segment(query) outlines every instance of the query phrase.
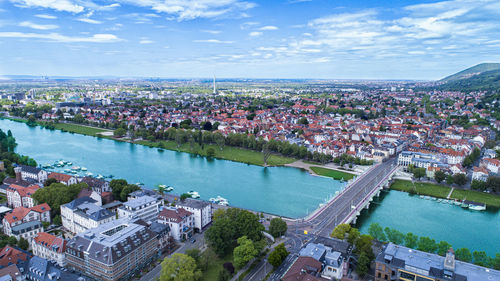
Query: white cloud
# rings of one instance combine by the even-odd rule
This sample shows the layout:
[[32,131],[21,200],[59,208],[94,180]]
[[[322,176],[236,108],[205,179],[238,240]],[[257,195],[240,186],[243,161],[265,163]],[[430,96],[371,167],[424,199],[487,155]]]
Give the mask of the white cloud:
[[56,25],[48,25],[36,24],[28,21],[24,21],[20,23],[19,26],[24,27],[26,27],[39,30],[45,30],[56,29],[59,27]]
[[279,28],[275,26],[273,26],[267,25],[269,26],[264,26],[258,29],[263,31],[270,30],[278,30]]
[[207,43],[224,44],[231,44],[235,42],[233,41],[223,41],[216,39],[207,39],[205,40],[195,40],[192,42],[201,43]]
[[150,44],[154,43],[154,41],[147,39],[143,39],[138,42],[141,44]]
[[84,7],[73,2],[69,0],[9,0],[16,5],[21,7],[30,8],[48,8],[53,9],[58,11],[62,11],[75,13],[79,13],[83,11]]
[[255,31],[252,32],[251,33],[250,31],[249,36],[254,37],[260,36],[264,33],[256,31]]
[[142,7],[148,7],[159,13],[165,13],[172,16],[175,19],[181,21],[186,20],[190,20],[198,18],[212,18],[224,15],[235,14],[242,18],[243,14],[243,11],[250,9],[256,6],[256,4],[249,2],[237,0],[202,0],[204,1],[196,0],[120,0],[120,2]]
[[88,18],[79,18],[76,20],[83,22],[91,24],[102,24],[102,21],[100,21]]
[[203,32],[211,34],[219,34],[223,31],[219,30],[200,30]]
[[36,17],[46,19],[57,19],[57,17],[52,15],[44,14],[38,14],[34,16]]
[[28,38],[39,39],[44,39],[57,42],[70,43],[78,42],[101,43],[107,43],[121,41],[123,40],[112,34],[95,34],[89,37],[75,37],[62,35],[58,33],[41,34],[37,33],[8,32],[0,32],[0,38],[23,38],[30,39]]

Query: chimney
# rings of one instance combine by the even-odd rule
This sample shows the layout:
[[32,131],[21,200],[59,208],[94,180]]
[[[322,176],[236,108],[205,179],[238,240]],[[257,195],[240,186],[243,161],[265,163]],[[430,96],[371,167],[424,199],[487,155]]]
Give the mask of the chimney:
[[15,167],[14,170],[16,177],[16,182],[18,182],[22,181],[22,177],[21,174],[22,168],[20,167]]

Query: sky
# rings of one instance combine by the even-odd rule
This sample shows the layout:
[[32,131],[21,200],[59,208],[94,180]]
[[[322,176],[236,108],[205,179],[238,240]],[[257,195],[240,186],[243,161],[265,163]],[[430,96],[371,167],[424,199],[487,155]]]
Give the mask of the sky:
[[189,78],[217,77],[232,78],[389,79],[435,80],[482,62],[500,62],[500,0],[407,1],[399,0],[150,0],[0,0],[0,75],[91,76]]

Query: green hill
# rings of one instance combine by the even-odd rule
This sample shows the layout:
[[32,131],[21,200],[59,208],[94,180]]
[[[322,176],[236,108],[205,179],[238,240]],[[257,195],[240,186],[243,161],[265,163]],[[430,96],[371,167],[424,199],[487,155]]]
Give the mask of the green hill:
[[482,73],[496,70],[500,70],[500,63],[482,63],[459,72],[441,79],[440,82],[445,82],[458,80],[468,78],[470,78],[476,75],[478,75]]
[[459,91],[483,91],[500,92],[500,69],[496,70],[486,71],[476,75],[471,76],[467,78],[458,79],[450,80],[435,87],[440,90]]

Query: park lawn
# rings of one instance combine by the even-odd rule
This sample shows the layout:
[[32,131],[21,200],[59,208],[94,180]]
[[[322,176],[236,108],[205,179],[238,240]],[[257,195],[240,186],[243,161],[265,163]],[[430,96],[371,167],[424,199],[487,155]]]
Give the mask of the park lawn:
[[[446,198],[449,193],[451,188],[441,185],[434,184],[430,183],[416,182],[414,184],[417,194],[422,195],[426,195],[434,197],[442,198]],[[393,182],[390,188],[394,190],[397,190],[411,193],[413,189],[413,185],[411,181],[405,180],[400,180],[398,179]]]
[[[203,145],[203,149],[198,143],[194,144],[192,149],[190,143],[185,143],[179,146],[173,141],[166,141],[156,142],[146,141],[136,141],[137,144],[177,151],[195,154],[203,156],[207,156],[207,149],[210,147],[214,149],[215,153],[214,157],[216,158],[228,160],[261,166],[264,166],[263,155],[261,152],[240,148],[236,147],[224,146],[222,150],[216,145]],[[268,160],[268,166],[280,166],[294,162],[297,159],[276,155],[271,155]]]
[[318,175],[323,176],[330,177],[336,180],[340,180],[345,179],[343,180],[348,180],[352,179],[355,175],[350,173],[320,167],[312,166],[311,165],[311,170]]
[[451,195],[451,198],[462,200],[464,199],[480,203],[483,203],[489,206],[500,208],[500,196],[494,194],[490,194],[482,192],[467,190],[455,189]]
[[227,262],[233,262],[233,253],[231,252],[224,257],[222,258],[217,257],[216,259],[211,262],[213,263],[209,265],[207,270],[203,272],[203,275],[200,281],[207,281],[218,280],[219,273],[222,268],[223,270],[223,264]]
[[55,123],[53,124],[55,128],[55,129],[62,130],[69,132],[86,135],[91,136],[96,136],[100,133],[106,132],[110,130],[105,129],[90,127],[81,125],[65,123]]

